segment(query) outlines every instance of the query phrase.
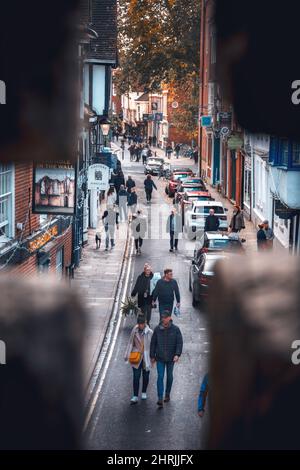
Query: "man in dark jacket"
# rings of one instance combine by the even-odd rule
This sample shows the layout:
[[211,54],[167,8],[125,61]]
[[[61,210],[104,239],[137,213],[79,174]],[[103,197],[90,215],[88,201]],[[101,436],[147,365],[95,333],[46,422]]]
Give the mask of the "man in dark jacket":
[[160,315],[167,310],[171,313],[169,314],[172,315],[174,300],[174,295],[177,302],[177,308],[180,308],[180,295],[179,288],[177,282],[173,277],[173,273],[172,269],[165,269],[164,274],[164,278],[159,280],[158,281],[153,292],[153,305],[158,298],[159,304],[159,309]]
[[128,197],[129,195],[124,185],[121,185],[120,189],[117,195],[117,203],[119,207],[120,222],[121,221],[126,221],[127,219],[127,209]]
[[132,188],[136,186],[134,181],[131,176],[128,176],[128,178],[126,182],[126,187],[128,192],[130,193],[132,189]]
[[147,177],[144,181],[144,185],[146,196],[147,203],[151,203],[150,202],[152,198],[152,192],[154,187],[157,191],[157,188],[153,180],[152,179],[151,175],[147,175]]
[[205,223],[205,230],[206,232],[213,231],[217,231],[219,227],[220,223],[218,216],[215,215],[214,209],[210,209],[209,214],[206,218]]
[[173,380],[173,372],[174,364],[177,363],[182,353],[183,345],[183,340],[181,332],[179,328],[173,324],[170,313],[169,311],[164,311],[162,315],[160,324],[155,329],[151,340],[150,351],[150,357],[152,364],[157,363],[157,371],[158,375],[157,382],[157,386],[158,400],[157,405],[161,408],[163,407],[164,387],[164,382],[165,368],[167,371],[167,381],[164,402],[170,402],[170,396]]
[[117,193],[119,192],[121,185],[125,185],[125,180],[124,175],[122,170],[119,170],[116,175],[114,179],[114,185]]
[[152,308],[152,296],[150,292],[151,290],[151,280],[153,277],[152,269],[147,262],[144,266],[144,270],[142,274],[139,275],[137,279],[134,287],[131,293],[131,296],[134,297],[138,294],[138,306],[146,318],[148,326],[150,325],[151,316]]

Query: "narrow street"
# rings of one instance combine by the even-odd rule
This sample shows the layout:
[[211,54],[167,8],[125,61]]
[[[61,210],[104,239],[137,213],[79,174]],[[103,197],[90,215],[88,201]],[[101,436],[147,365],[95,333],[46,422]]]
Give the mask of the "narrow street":
[[[141,273],[145,262],[150,262],[154,272],[162,272],[167,267],[172,268],[179,285],[182,298],[181,303],[181,317],[173,320],[181,329],[184,341],[183,355],[175,369],[171,401],[163,410],[157,410],[156,379],[156,369],[151,370],[147,401],[134,406],[129,405],[132,394],[132,371],[130,366],[124,362],[124,354],[130,332],[135,323],[132,317],[123,319],[101,391],[92,414],[86,433],[86,444],[89,449],[139,449],[199,449],[203,448],[204,430],[207,420],[207,415],[201,420],[197,413],[197,404],[200,382],[207,369],[207,360],[209,349],[207,334],[207,315],[191,307],[191,297],[188,287],[189,252],[181,241],[178,253],[169,253],[169,240],[159,240],[156,227],[152,227],[151,240],[145,240],[141,256],[133,256],[131,281],[136,279],[137,275]],[[126,160],[123,165],[126,176],[131,173],[137,184],[140,208],[146,213],[145,199],[143,189],[144,174],[142,163],[130,163],[126,151]],[[169,209],[167,204],[171,204],[164,192],[164,181],[158,181],[158,191],[153,194],[152,206],[163,202],[167,217]],[[152,329],[158,322],[158,310],[154,310],[152,316]],[[178,161],[180,165],[189,164],[185,161]],[[127,288],[130,295],[132,283]]]

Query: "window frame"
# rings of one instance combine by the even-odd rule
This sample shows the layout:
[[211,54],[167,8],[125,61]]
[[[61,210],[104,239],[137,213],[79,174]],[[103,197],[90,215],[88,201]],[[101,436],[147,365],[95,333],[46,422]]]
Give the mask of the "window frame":
[[[7,221],[0,222],[0,229],[5,229],[8,225],[8,234],[0,235],[0,242],[2,243],[10,240],[14,238],[15,234],[15,168],[13,163],[3,164],[5,163],[0,163],[0,179],[2,174],[6,173],[10,173],[10,184],[9,191],[5,192],[0,192],[0,201],[5,198],[8,198],[10,207],[8,216]],[[2,171],[2,166],[6,165],[9,169]]]

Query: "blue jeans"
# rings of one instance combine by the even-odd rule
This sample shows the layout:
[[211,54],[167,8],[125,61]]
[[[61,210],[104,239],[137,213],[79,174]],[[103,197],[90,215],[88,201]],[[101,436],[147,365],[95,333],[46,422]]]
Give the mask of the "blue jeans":
[[134,396],[138,396],[139,392],[139,387],[141,374],[143,375],[142,392],[142,393],[146,393],[147,388],[149,383],[149,379],[150,371],[146,371],[143,367],[143,361],[142,361],[138,369],[137,369],[133,367],[133,392]]
[[163,304],[159,303],[159,309],[160,317],[164,311],[167,310],[171,313],[169,314],[172,315],[173,309],[173,304],[171,305],[172,304],[167,305],[169,304]]
[[157,362],[157,371],[158,375],[157,380],[157,386],[158,400],[162,400],[164,395],[164,381],[165,369],[167,369],[167,376],[166,391],[165,395],[170,395],[171,390],[173,381],[173,374],[174,362]]

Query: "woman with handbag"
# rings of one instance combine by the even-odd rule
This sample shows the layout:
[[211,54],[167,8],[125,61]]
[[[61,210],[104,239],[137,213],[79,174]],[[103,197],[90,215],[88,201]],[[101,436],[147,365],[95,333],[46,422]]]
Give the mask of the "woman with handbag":
[[146,320],[144,316],[138,316],[137,324],[132,330],[124,359],[132,366],[133,372],[133,396],[131,400],[131,404],[137,404],[138,400],[140,384],[140,379],[142,374],[142,401],[147,399],[146,391],[148,386],[151,365],[150,356],[150,345],[153,332],[146,323]]

